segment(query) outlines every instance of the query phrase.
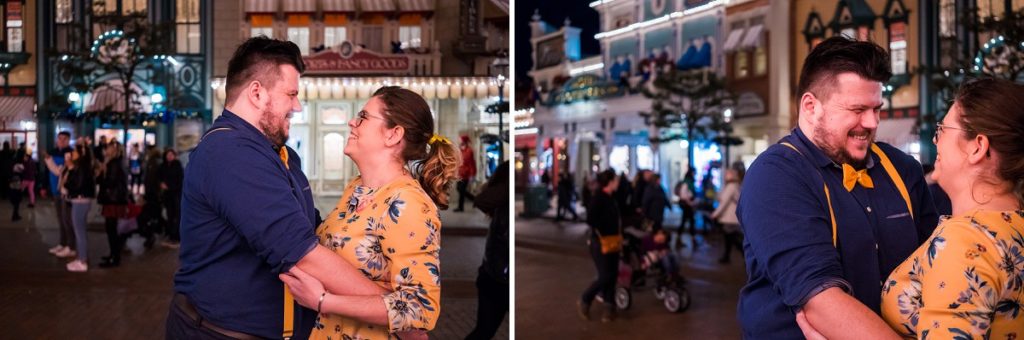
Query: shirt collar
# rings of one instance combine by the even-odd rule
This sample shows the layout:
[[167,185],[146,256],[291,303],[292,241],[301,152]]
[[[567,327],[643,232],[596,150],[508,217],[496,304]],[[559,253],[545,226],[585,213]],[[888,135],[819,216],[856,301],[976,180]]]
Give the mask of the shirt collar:
[[251,124],[227,109],[224,109],[222,114],[213,124],[210,129],[213,129],[225,127],[239,130],[239,131],[252,137],[274,150],[276,150],[264,134]]
[[[805,150],[809,150],[810,155],[808,155],[814,165],[820,168],[830,166],[841,170],[841,164],[837,164],[826,155],[819,147],[809,140],[799,127],[795,127],[793,133],[797,138],[798,142],[802,144]],[[866,168],[869,169],[873,168],[875,161],[874,159],[875,155],[869,150],[867,154],[866,164]]]

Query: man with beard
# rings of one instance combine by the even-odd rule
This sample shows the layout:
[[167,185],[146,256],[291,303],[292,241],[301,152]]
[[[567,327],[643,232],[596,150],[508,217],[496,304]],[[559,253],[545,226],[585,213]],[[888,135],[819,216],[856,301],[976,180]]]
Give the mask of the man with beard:
[[321,219],[313,204],[309,183],[302,171],[297,153],[286,145],[291,114],[302,109],[298,97],[299,77],[304,68],[299,49],[294,43],[256,36],[241,44],[229,62],[227,76],[225,109],[190,155],[182,190],[181,217],[180,268],[174,277],[174,292],[166,327],[166,339],[281,338],[306,339],[313,328],[317,312],[296,305],[277,275],[296,267],[318,279],[333,294],[358,295],[379,295],[388,291],[364,277],[358,270],[331,251],[319,245],[314,232]]
[[799,79],[798,100],[799,123],[792,133],[760,155],[751,166],[743,186],[737,213],[746,238],[744,244],[748,281],[741,293],[738,312],[745,339],[786,339],[803,337],[794,317],[801,309],[809,322],[829,339],[857,338],[866,331],[888,328],[880,319],[870,314],[879,312],[882,281],[931,234],[937,223],[937,216],[919,162],[888,144],[873,142],[883,104],[881,89],[891,76],[889,55],[876,44],[835,37],[820,43],[807,56]]

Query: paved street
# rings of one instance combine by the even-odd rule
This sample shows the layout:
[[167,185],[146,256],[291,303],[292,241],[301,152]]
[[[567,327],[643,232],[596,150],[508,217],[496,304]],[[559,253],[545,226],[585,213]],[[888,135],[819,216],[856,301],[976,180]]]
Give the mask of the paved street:
[[[595,302],[591,312],[593,322],[580,320],[575,311],[575,302],[583,291],[597,275],[585,245],[587,226],[581,222],[553,222],[553,209],[544,217],[532,219],[517,218],[515,226],[516,301],[516,338],[530,339],[659,338],[690,339],[740,339],[740,333],[735,316],[738,293],[745,280],[744,264],[741,258],[734,252],[732,264],[721,265],[716,261],[721,254],[721,237],[710,237],[710,246],[701,246],[695,253],[692,246],[678,250],[682,270],[693,302],[688,310],[677,314],[669,313],[649,288],[636,289],[633,293],[634,302],[630,310],[619,313],[619,320],[604,325],[598,321],[600,304]],[[671,227],[678,225],[678,212],[665,223]],[[517,200],[517,211],[522,211],[522,202]]]
[[[47,254],[46,250],[58,241],[59,237],[52,202],[41,200],[34,209],[22,207],[23,221],[10,222],[11,207],[7,201],[0,201],[0,259],[0,321],[5,339],[121,339],[162,338],[165,318],[171,294],[173,273],[177,268],[177,250],[157,246],[141,255],[124,255],[121,267],[113,269],[100,269],[97,264],[100,257],[107,254],[107,244],[98,212],[91,213],[92,221],[89,231],[90,269],[88,273],[70,273],[63,268],[66,261]],[[437,328],[429,335],[435,339],[461,339],[474,327],[477,303],[474,282],[483,252],[486,219],[482,213],[468,209],[466,213],[442,212],[442,276],[442,311]],[[318,198],[319,207],[332,207],[338,198]],[[507,318],[496,339],[508,339],[508,322]]]

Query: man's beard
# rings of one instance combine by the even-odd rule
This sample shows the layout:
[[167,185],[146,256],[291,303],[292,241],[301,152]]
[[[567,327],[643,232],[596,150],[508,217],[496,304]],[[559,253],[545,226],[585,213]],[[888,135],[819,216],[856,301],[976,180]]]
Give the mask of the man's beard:
[[[862,169],[866,167],[867,154],[862,159],[857,159],[847,151],[845,145],[831,145],[830,142],[833,138],[833,134],[825,128],[824,116],[818,122],[814,129],[814,143],[834,162],[838,164],[848,164],[857,169]],[[869,143],[873,143],[873,135],[869,137]]]
[[286,141],[288,140],[288,133],[285,127],[286,122],[279,120],[280,124],[275,124],[274,114],[269,110],[264,110],[259,121],[260,128],[268,139],[274,146],[279,147],[284,146]]

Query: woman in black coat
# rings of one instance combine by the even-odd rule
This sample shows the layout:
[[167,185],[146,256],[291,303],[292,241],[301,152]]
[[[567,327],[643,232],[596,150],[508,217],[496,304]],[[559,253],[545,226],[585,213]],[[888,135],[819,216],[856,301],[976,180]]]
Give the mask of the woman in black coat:
[[97,202],[103,206],[102,214],[105,218],[105,227],[109,246],[110,254],[102,258],[100,267],[119,267],[121,254],[125,240],[123,235],[119,234],[118,225],[119,219],[127,217],[127,209],[131,199],[127,183],[127,174],[122,165],[124,153],[122,146],[118,141],[114,140],[107,144],[103,149],[104,159],[97,178],[100,190],[97,196]]
[[173,248],[177,248],[180,238],[180,213],[182,189],[184,174],[183,166],[177,158],[177,154],[175,150],[171,148],[167,148],[164,153],[163,160],[160,170],[160,184],[163,194],[162,201],[166,210],[168,223],[167,230],[168,241],[163,245]]
[[589,321],[589,311],[591,303],[600,292],[605,302],[605,310],[602,316],[602,322],[608,322],[614,319],[615,308],[614,295],[620,254],[618,249],[606,253],[602,251],[601,237],[621,236],[620,212],[616,202],[612,195],[618,187],[618,178],[613,170],[606,170],[597,175],[598,189],[590,204],[591,209],[587,215],[587,222],[590,227],[589,249],[599,276],[584,292],[577,304],[579,313],[582,318]]

